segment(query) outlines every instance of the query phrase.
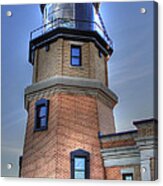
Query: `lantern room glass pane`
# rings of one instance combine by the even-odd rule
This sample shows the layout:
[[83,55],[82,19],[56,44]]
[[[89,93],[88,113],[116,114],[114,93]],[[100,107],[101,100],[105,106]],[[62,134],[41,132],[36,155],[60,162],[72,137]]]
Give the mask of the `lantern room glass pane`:
[[57,3],[53,4],[48,4],[45,6],[44,13],[44,24],[46,24],[45,31],[48,31],[54,29],[52,28],[60,27],[64,27],[75,28],[75,22],[71,21],[75,18],[75,4],[71,3]]

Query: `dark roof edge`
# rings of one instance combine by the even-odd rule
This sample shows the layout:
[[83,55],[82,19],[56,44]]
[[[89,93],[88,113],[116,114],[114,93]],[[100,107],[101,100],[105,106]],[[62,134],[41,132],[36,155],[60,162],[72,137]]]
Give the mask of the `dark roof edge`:
[[157,124],[158,123],[158,119],[154,118],[150,118],[148,119],[144,119],[136,121],[133,122],[134,125],[145,124],[143,123],[151,122],[155,122]]
[[131,131],[127,131],[115,133],[111,134],[101,135],[99,138],[111,137],[120,135],[124,135],[128,134],[137,133],[137,130],[129,130]]
[[44,8],[46,5],[47,4],[40,4],[41,13],[43,14]]
[[29,58],[29,62],[33,64],[31,57],[32,47],[37,48],[43,46],[56,40],[59,38],[82,41],[91,41],[95,43],[95,44],[98,48],[100,47],[102,51],[105,56],[109,55],[111,56],[113,52],[113,50],[109,45],[109,48],[106,47],[108,47],[108,43],[103,39],[97,31],[89,31],[73,29],[67,28],[59,27],[55,29],[37,37],[36,38],[31,40],[30,43]]

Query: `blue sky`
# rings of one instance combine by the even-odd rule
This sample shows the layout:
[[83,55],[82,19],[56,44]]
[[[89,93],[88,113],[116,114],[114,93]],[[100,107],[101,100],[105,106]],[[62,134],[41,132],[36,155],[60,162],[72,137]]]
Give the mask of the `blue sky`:
[[[132,129],[132,121],[134,120],[152,117],[153,115],[153,50],[154,52],[152,38],[153,40],[153,2],[140,2],[138,3],[104,3],[101,7],[101,11],[104,18],[107,29],[114,43],[114,53],[109,62],[109,76],[110,88],[115,92],[116,92],[119,98],[119,102],[114,111],[115,115],[115,120],[117,131]],[[139,9],[144,6],[147,10],[147,14],[140,14]]]
[[[114,91],[119,98],[119,102],[114,110],[115,122],[117,131],[131,130],[133,129],[132,122],[138,119],[149,118],[153,116],[153,32],[153,3],[149,2],[127,3],[114,2],[110,3],[102,3],[100,9],[103,18],[108,32],[114,43],[114,52],[108,64],[109,82],[110,89]],[[38,5],[16,5],[14,6],[2,6],[2,73],[2,174],[8,176],[18,176],[18,159],[20,154],[22,154],[22,150],[27,119],[27,114],[24,108],[24,90],[32,81],[32,67],[28,62],[28,54],[29,32],[41,25],[42,21],[40,10]],[[139,9],[144,6],[147,10],[147,14],[140,14]],[[13,167],[10,171],[6,169],[7,163],[13,163]],[[11,17],[6,17],[6,11],[12,10],[13,16]]]

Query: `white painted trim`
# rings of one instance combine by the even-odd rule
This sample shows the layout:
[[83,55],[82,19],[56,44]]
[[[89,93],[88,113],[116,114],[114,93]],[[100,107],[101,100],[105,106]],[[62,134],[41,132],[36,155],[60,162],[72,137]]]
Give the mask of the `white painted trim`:
[[69,44],[74,45],[82,46],[84,43],[85,42],[75,41],[69,41]]
[[132,153],[133,155],[138,156],[140,154],[139,149],[135,146],[128,146],[126,147],[118,147],[112,148],[102,149],[101,152],[103,157],[111,156],[115,156],[115,157],[120,155],[124,155],[131,156]]
[[134,168],[132,167],[133,168],[129,168],[121,169],[121,174],[126,174],[130,173],[134,174]]
[[120,166],[135,165],[139,165],[140,163],[140,157],[130,157],[128,158],[119,158],[115,159],[109,158],[111,159],[104,160],[104,165],[105,167]]
[[[144,160],[142,161],[141,159],[141,180],[144,181],[151,181],[151,173],[150,164],[150,160]],[[143,168],[145,171],[146,172],[143,172]]]

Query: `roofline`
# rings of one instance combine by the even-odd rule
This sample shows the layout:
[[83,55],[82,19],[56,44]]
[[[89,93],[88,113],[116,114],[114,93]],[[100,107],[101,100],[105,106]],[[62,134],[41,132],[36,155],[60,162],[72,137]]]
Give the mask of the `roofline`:
[[46,33],[37,37],[38,38],[32,39],[30,42],[29,57],[29,61],[32,65],[33,64],[32,57],[31,59],[32,50],[34,50],[37,48],[42,47],[58,39],[59,38],[63,38],[69,40],[74,40],[86,42],[91,41],[95,43],[96,47],[100,48],[104,55],[107,57],[108,55],[111,56],[113,52],[113,48],[109,46],[107,42],[101,37],[97,31],[89,31],[74,29],[58,27],[59,28],[53,29],[53,30]]
[[115,133],[103,135],[99,136],[99,138],[111,137],[123,135],[135,133],[137,133],[137,130],[129,130],[131,131],[127,131]]
[[[92,3],[96,10],[96,12],[99,12],[99,8],[101,3]],[[40,4],[40,9],[42,14],[43,14],[45,6],[47,5],[45,4]],[[75,3],[74,2],[74,4],[75,4]]]
[[150,119],[145,119],[134,121],[133,124],[136,125],[142,124],[150,122],[155,122],[157,124],[158,123],[158,119],[154,118],[148,118]]

